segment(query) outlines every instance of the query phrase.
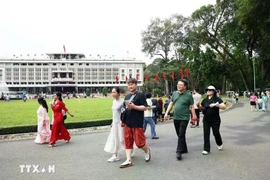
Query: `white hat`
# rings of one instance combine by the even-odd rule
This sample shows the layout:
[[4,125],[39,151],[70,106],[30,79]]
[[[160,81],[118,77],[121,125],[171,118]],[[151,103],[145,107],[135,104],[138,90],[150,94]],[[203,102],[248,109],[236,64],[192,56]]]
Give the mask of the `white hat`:
[[208,91],[206,90],[212,90],[216,91],[215,87],[211,85],[209,86],[204,90]]

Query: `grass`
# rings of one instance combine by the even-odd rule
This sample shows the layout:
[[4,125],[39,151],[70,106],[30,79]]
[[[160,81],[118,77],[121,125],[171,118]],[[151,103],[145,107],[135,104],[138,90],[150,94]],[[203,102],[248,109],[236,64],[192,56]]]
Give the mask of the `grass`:
[[[113,98],[92,98],[70,99],[64,99],[64,103],[69,110],[75,117],[73,118],[67,115],[66,123],[72,122],[76,122],[91,121],[112,119],[112,113],[111,109]],[[27,100],[25,103],[21,100],[12,100],[8,102],[0,101],[0,110],[1,114],[0,123],[0,128],[19,126],[36,125],[37,123],[37,110],[39,106],[37,100]],[[47,103],[49,107],[49,117],[52,118],[52,111],[49,103],[52,99],[46,99]],[[163,98],[164,102],[166,98]]]
[[[113,98],[88,98],[84,99],[83,98],[79,99],[64,99],[64,103],[69,110],[75,117],[73,118],[67,115],[66,123],[71,122],[75,122],[90,121],[99,120],[112,119],[112,113],[111,109]],[[33,125],[37,125],[37,110],[39,106],[37,100],[27,100],[25,103],[21,100],[12,100],[8,102],[0,101],[0,110],[1,114],[0,123],[0,128],[18,126]],[[49,107],[49,117],[52,118],[52,112],[49,102],[52,100],[46,99],[47,103]]]

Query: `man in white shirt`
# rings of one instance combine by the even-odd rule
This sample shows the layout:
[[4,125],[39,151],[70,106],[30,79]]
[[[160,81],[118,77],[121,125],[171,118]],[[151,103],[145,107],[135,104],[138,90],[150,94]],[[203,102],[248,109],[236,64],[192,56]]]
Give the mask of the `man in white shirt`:
[[194,89],[193,93],[194,105],[195,112],[198,119],[196,124],[193,124],[192,123],[191,128],[199,127],[200,114],[200,110],[197,105],[199,103],[200,103],[202,95],[201,97],[201,93],[200,95],[198,91],[199,91],[198,89]]
[[152,105],[151,94],[152,93],[147,93],[145,94],[147,105],[148,105],[147,110],[144,111],[144,120],[143,124],[144,132],[146,131],[147,125],[148,124],[150,125],[151,129],[151,138],[154,139],[159,139],[159,138],[156,133],[155,128],[155,124],[152,117],[153,117],[153,113],[152,109],[157,107]]

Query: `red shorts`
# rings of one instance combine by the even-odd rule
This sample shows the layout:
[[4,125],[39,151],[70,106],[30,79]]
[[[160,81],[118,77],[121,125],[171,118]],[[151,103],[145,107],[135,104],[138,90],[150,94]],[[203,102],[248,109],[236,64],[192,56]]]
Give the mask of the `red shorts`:
[[133,149],[134,141],[135,143],[138,148],[143,148],[141,147],[145,146],[146,142],[146,138],[144,133],[144,129],[142,128],[131,128],[127,126],[125,126],[124,129],[125,148],[128,149]]

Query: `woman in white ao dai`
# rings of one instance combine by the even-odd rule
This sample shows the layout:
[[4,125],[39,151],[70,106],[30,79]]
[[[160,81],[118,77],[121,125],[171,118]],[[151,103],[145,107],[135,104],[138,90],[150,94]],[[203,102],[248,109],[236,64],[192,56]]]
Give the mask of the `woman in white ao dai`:
[[114,99],[112,107],[112,112],[113,116],[112,121],[110,133],[109,135],[106,143],[104,149],[106,152],[113,153],[113,155],[109,160],[108,158],[108,162],[112,162],[119,161],[120,159],[118,153],[121,149],[124,150],[124,131],[122,126],[121,128],[121,123],[120,119],[121,109],[123,105],[123,100],[120,99],[120,89],[118,88],[113,88],[112,91],[112,95]]
[[41,97],[39,97],[38,100],[38,102],[40,105],[37,111],[38,122],[37,123],[37,135],[35,140],[33,141],[36,143],[42,144],[47,143],[49,143],[51,131],[50,130],[50,124],[49,119],[50,121],[48,114],[48,107],[46,101]]

